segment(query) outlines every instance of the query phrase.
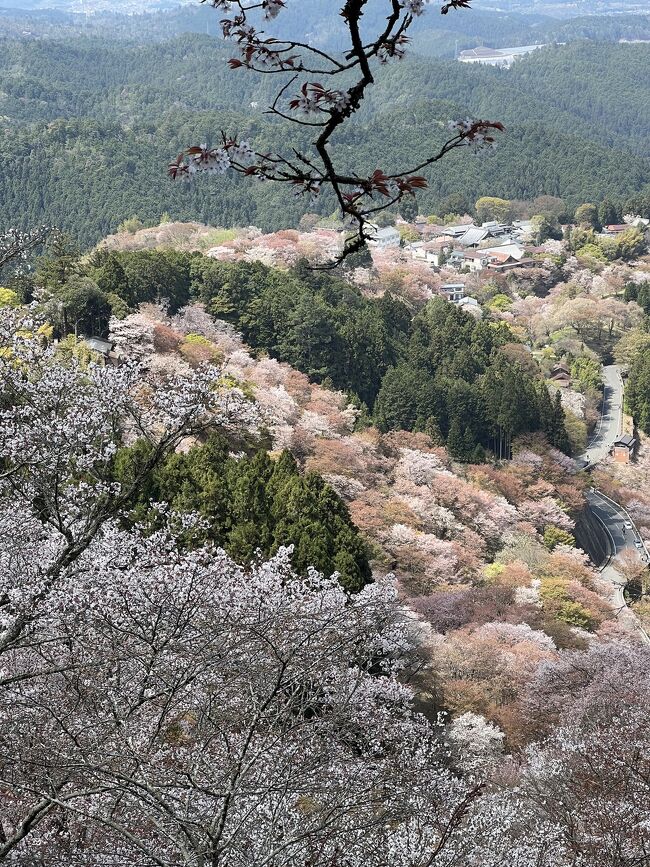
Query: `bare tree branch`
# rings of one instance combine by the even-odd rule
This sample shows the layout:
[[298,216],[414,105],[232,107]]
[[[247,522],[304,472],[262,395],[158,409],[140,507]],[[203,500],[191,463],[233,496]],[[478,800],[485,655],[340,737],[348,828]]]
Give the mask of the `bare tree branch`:
[[[427,186],[427,179],[415,173],[432,165],[457,148],[469,146],[474,149],[495,145],[495,133],[504,130],[499,122],[469,119],[451,123],[453,135],[440,150],[413,168],[388,173],[378,168],[362,177],[337,169],[332,149],[335,135],[360,107],[368,88],[375,82],[373,66],[403,57],[409,41],[408,32],[415,18],[424,12],[426,0],[384,0],[387,6],[386,25],[369,41],[363,41],[361,23],[368,0],[347,0],[337,14],[345,21],[350,46],[339,58],[305,42],[268,36],[253,23],[257,14],[270,21],[283,12],[284,0],[268,0],[249,4],[236,0],[212,0],[211,6],[227,15],[221,22],[223,36],[237,45],[238,55],[228,61],[232,69],[245,69],[268,75],[290,75],[280,88],[266,112],[299,127],[319,128],[321,132],[312,143],[316,158],[293,149],[299,165],[281,155],[254,151],[250,144],[222,132],[220,145],[213,148],[207,145],[187,147],[168,167],[171,178],[188,179],[198,173],[231,171],[249,178],[289,184],[297,195],[307,195],[316,203],[323,188],[329,187],[334,194],[345,225],[352,231],[340,256],[320,268],[331,269],[371,240],[375,230],[370,221],[373,215],[400,202],[403,197]],[[346,75],[343,88],[325,87],[310,76],[331,77]],[[440,12],[445,15],[452,9],[469,8],[469,0],[453,0],[442,5]],[[301,82],[294,99],[285,99],[289,88]],[[313,66],[306,59],[314,57],[325,64]],[[350,85],[349,78],[356,69],[357,77]]]

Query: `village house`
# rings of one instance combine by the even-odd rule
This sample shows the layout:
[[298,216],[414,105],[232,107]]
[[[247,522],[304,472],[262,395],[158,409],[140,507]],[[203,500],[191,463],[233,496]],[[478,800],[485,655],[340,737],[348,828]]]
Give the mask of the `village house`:
[[445,284],[440,287],[440,294],[444,296],[446,300],[452,303],[460,303],[465,297],[465,284],[461,283],[451,283],[449,284]]
[[401,237],[399,231],[395,228],[390,226],[372,231],[370,239],[368,243],[378,249],[399,248],[401,241]]
[[441,237],[431,241],[417,241],[407,245],[406,249],[413,259],[427,262],[435,267],[440,267],[443,257],[452,249],[453,239],[448,237]]
[[482,318],[483,312],[478,302],[475,298],[469,297],[465,294],[465,284],[461,283],[450,283],[440,285],[439,294],[451,303],[478,319]]
[[482,223],[481,229],[488,231],[488,236],[498,238],[505,236],[511,229],[508,225],[502,224],[497,221],[490,221]]
[[507,255],[517,261],[521,261],[526,255],[523,247],[516,243],[506,242],[501,244],[483,249],[480,251],[487,254],[491,257]]
[[611,453],[615,461],[621,463],[629,463],[629,462],[633,455],[636,444],[636,440],[630,433],[619,436],[612,446]]
[[477,250],[473,251],[464,251],[464,265],[469,268],[470,272],[477,273],[488,267],[490,261],[490,257],[484,250]]
[[571,384],[571,378],[569,368],[563,363],[559,363],[554,366],[551,372],[550,377],[551,382],[556,386],[560,388],[568,388]]
[[467,223],[463,224],[436,227],[438,235],[448,235],[455,239],[459,238],[466,234],[469,229],[474,229],[478,228],[471,223]]
[[510,254],[505,252],[496,252],[491,254],[487,266],[487,268],[493,271],[500,272],[510,271],[516,268],[530,267],[535,264],[533,259],[527,258],[517,258]]
[[523,267],[530,267],[535,264],[533,259],[526,257],[524,249],[517,244],[507,242],[496,247],[481,247],[475,250],[470,249],[460,250],[456,249],[449,255],[448,262],[451,266],[461,270],[466,268],[473,273],[479,273],[486,269],[498,272],[504,272]]
[[447,262],[449,266],[458,270],[468,267],[468,263],[465,258],[465,251],[461,250],[453,249],[449,254]]
[[460,246],[464,248],[478,248],[481,242],[485,241],[490,234],[488,229],[486,229],[472,225],[473,226],[468,227],[465,233],[456,239]]
[[536,228],[531,220],[514,220],[510,229],[510,234],[513,240],[525,243],[529,243],[534,240],[536,233]]
[[107,339],[95,336],[82,338],[86,346],[91,350],[99,354],[104,360],[106,364],[115,365],[119,364],[119,357],[113,350],[113,343]]

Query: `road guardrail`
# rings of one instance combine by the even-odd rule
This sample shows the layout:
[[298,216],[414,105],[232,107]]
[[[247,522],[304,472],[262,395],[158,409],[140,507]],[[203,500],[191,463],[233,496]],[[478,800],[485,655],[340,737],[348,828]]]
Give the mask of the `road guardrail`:
[[594,487],[591,490],[614,507],[617,511],[625,516],[631,525],[635,534],[641,542],[643,552],[649,563],[650,563],[650,556],[644,540],[635,523],[626,508],[618,503],[598,489]]

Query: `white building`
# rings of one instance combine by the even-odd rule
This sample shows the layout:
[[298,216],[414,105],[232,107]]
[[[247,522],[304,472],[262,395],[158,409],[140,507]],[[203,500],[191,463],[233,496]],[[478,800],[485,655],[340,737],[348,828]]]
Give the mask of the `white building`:
[[471,273],[479,273],[485,269],[490,268],[496,270],[509,270],[520,265],[530,264],[532,260],[527,259],[524,249],[515,243],[507,242],[496,246],[476,249],[455,250],[449,257],[449,264],[458,268],[468,268]]
[[465,284],[461,283],[453,283],[449,284],[443,284],[440,288],[440,292],[449,302],[457,304],[466,299],[465,292]]
[[487,267],[490,261],[490,257],[485,250],[476,250],[474,251],[465,251],[463,264],[465,267],[469,267],[470,272],[477,273]]
[[525,251],[522,247],[515,243],[506,243],[479,250],[479,252],[489,257],[496,255],[501,255],[505,254],[518,261],[522,260],[525,256]]
[[375,230],[372,234],[369,244],[379,249],[395,248],[399,248],[401,241],[401,237],[399,231],[393,227],[387,227]]
[[465,312],[466,312],[478,319],[482,319],[483,316],[483,312],[477,300],[471,297],[466,297],[459,301],[457,306]]
[[453,238],[449,237],[441,237],[430,242],[417,241],[407,245],[407,251],[413,259],[426,262],[435,267],[440,267],[442,260],[452,248],[453,244]]
[[510,68],[516,60],[544,46],[542,45],[530,45],[499,49],[495,49],[484,47],[479,47],[463,51],[459,55],[458,60],[463,63],[475,63],[494,66],[504,68]]

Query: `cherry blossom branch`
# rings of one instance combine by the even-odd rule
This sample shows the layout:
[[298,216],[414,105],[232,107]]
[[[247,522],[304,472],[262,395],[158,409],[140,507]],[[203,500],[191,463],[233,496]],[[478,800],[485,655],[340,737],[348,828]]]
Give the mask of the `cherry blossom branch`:
[[[297,196],[307,195],[313,205],[317,202],[323,188],[329,187],[335,195],[345,226],[353,230],[338,258],[320,268],[333,268],[372,239],[376,230],[369,219],[376,213],[399,204],[403,197],[428,186],[427,179],[417,173],[439,161],[451,151],[467,145],[472,151],[496,146],[495,134],[504,130],[500,123],[469,118],[449,124],[454,134],[438,151],[414,167],[389,173],[379,168],[364,176],[337,169],[332,149],[335,134],[360,107],[368,87],[375,82],[373,66],[403,57],[409,40],[408,31],[416,17],[425,11],[426,0],[385,0],[388,14],[383,28],[371,41],[363,42],[360,23],[368,0],[346,0],[338,14],[343,18],[349,37],[349,47],[341,59],[304,42],[270,36],[250,22],[255,13],[261,13],[266,21],[272,21],[282,12],[286,0],[268,0],[247,4],[237,0],[211,0],[211,6],[227,14],[221,21],[223,36],[237,45],[238,55],[228,61],[230,68],[290,76],[278,91],[266,113],[299,126],[321,129],[312,144],[318,159],[293,148],[294,159],[279,154],[255,151],[248,142],[221,131],[221,143],[215,147],[207,144],[185,148],[169,165],[168,172],[172,179],[189,179],[199,173],[224,174],[229,171],[262,181],[290,184]],[[357,69],[357,81],[338,90],[306,76],[337,76]],[[470,8],[469,0],[451,0],[440,7],[443,15],[454,9]],[[294,98],[286,98],[290,88],[302,81]],[[305,61],[305,56],[316,57],[323,63],[312,65]]]

